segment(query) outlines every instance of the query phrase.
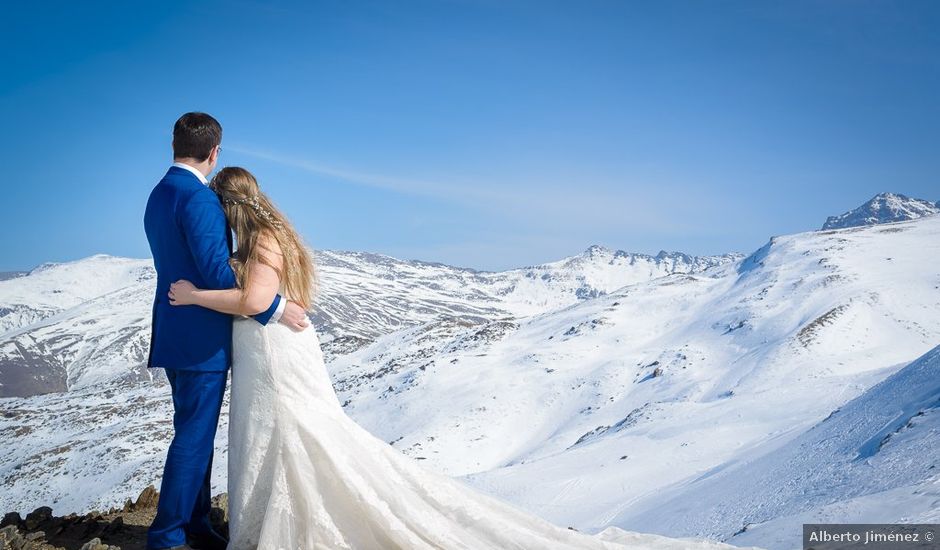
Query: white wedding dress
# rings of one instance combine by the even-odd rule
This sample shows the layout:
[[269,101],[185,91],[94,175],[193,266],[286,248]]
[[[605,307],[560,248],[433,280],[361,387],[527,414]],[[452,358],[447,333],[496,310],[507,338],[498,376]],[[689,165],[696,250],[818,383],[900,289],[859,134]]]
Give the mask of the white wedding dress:
[[693,549],[729,547],[718,543],[672,539],[609,528],[596,536],[560,527],[423,466],[367,431],[345,414],[333,389],[314,326],[296,334],[282,324],[261,325],[253,320],[238,317],[235,321],[229,430],[229,475],[230,550],[441,549]]

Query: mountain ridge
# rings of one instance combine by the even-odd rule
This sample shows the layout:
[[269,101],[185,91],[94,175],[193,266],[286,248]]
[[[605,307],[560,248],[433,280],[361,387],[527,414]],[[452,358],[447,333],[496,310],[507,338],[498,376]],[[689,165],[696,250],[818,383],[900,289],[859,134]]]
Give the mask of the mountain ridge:
[[[499,316],[533,314],[606,293],[622,285],[675,272],[697,272],[734,260],[741,255],[699,257],[684,255],[664,259],[597,249],[552,262],[500,272],[485,272],[433,263],[403,260],[380,254],[326,250],[313,251],[326,289],[311,318],[339,354],[387,333],[442,315],[464,316],[479,322]],[[156,278],[150,261],[99,254],[71,262],[42,264],[22,277],[0,282],[0,397],[32,395],[46,391],[62,391],[101,381],[100,376],[87,375],[81,361],[110,362],[114,376],[146,379],[150,377],[144,365],[149,334],[149,310]],[[86,326],[107,326],[108,320],[97,311],[119,311],[122,324],[114,323],[98,344],[81,336]],[[121,362],[132,364],[132,370],[120,375]],[[369,319],[359,316],[362,308],[373,312]],[[118,361],[104,358],[111,353]]]

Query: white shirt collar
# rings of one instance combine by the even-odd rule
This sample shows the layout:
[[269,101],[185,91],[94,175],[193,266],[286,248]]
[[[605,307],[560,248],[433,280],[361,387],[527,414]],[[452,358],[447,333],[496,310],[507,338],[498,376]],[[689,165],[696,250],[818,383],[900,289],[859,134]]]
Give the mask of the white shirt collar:
[[208,185],[208,181],[205,175],[195,168],[189,165],[183,163],[177,162],[173,162],[172,166],[178,167],[189,171],[195,175],[204,185]]

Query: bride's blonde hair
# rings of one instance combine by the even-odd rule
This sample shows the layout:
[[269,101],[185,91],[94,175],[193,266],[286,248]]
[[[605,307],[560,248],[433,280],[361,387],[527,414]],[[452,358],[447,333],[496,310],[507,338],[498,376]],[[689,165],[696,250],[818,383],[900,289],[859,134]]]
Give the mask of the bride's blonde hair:
[[[286,218],[260,189],[257,180],[248,170],[238,167],[226,167],[216,173],[209,185],[221,200],[225,214],[237,238],[237,248],[231,261],[239,286],[247,292],[251,262],[261,262],[274,268],[284,285],[287,298],[310,310],[317,288],[317,272],[310,253],[301,238]],[[269,234],[278,244],[283,257],[283,270],[271,264],[260,252],[264,246],[259,237]]]

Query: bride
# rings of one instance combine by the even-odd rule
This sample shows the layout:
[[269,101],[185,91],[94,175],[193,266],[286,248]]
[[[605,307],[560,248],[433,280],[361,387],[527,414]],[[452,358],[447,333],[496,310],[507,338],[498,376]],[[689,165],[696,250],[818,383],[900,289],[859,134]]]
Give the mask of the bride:
[[[366,430],[345,414],[331,385],[315,328],[296,333],[282,324],[263,325],[238,316],[234,322],[228,470],[230,530],[229,550],[424,549],[665,549],[730,547],[716,543],[672,539],[609,528],[596,536],[565,529],[480,492],[448,476],[425,468]],[[228,290],[200,290],[184,279],[173,284],[169,293],[172,305],[192,304],[235,315],[251,315],[268,307],[277,292],[310,310],[315,291],[315,272],[310,254],[289,222],[260,190],[256,179],[245,169],[230,166],[219,171],[209,184],[219,197],[238,243],[232,262],[240,288]]]

